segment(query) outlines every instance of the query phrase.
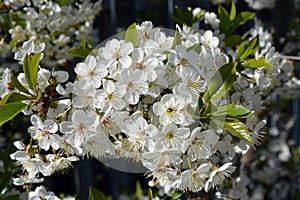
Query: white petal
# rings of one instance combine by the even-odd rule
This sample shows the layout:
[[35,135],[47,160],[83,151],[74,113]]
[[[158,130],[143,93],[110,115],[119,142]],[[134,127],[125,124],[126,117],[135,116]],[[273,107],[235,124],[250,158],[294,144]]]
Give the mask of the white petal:
[[44,124],[45,128],[47,128],[48,131],[52,133],[56,133],[58,130],[58,125],[52,120],[46,120]]
[[74,130],[74,126],[72,122],[68,121],[63,121],[65,122],[61,122],[59,126],[60,128],[60,132],[64,133],[65,134],[69,134],[73,132]]
[[104,89],[107,93],[111,93],[115,91],[115,87],[114,83],[110,80],[108,80],[104,82],[103,85]]
[[112,52],[118,51],[120,48],[120,44],[118,40],[117,39],[113,39],[111,40],[106,43],[106,47]]
[[37,53],[42,52],[45,48],[45,43],[42,43],[38,45],[35,49],[34,53]]
[[43,128],[44,125],[41,119],[36,115],[32,115],[30,120],[33,125],[37,128]]
[[162,115],[165,114],[165,109],[163,105],[159,102],[158,102],[154,103],[154,104],[152,108],[154,113],[158,115]]
[[13,143],[15,147],[16,147],[20,150],[24,150],[25,146],[23,142],[20,141],[16,141]]
[[124,56],[119,59],[119,63],[121,66],[121,68],[129,68],[131,66],[132,62],[132,61],[131,57],[127,56]]
[[85,61],[87,65],[88,69],[94,69],[96,67],[97,61],[96,63],[96,58],[94,56],[88,55],[85,60]]
[[129,55],[133,50],[133,44],[130,42],[127,43],[121,46],[120,51],[120,53],[123,57],[125,55]]

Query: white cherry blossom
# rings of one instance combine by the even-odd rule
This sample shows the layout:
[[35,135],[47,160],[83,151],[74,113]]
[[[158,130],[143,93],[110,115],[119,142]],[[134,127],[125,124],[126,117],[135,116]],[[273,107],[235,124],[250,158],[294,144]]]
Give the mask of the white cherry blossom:
[[69,137],[65,140],[74,147],[80,147],[86,138],[90,135],[95,133],[95,129],[98,125],[99,124],[99,120],[96,114],[92,111],[88,111],[86,112],[82,110],[77,110],[73,112],[71,119],[71,121],[64,121],[59,124],[60,128],[60,130],[62,133],[67,135]]
[[184,141],[184,142],[181,149],[183,153],[186,152],[188,156],[191,161],[194,161],[198,159],[207,159],[212,154],[212,150],[213,148],[216,144],[219,139],[219,137],[213,130],[209,130],[201,131],[201,127],[196,127],[191,133],[191,137]]
[[115,84],[113,81],[109,80],[105,80],[103,83],[103,89],[98,91],[95,97],[96,98],[98,99],[100,106],[99,106],[103,112],[111,111],[109,110],[112,108],[118,110],[119,110],[123,109],[126,105],[125,100],[124,102],[123,97],[126,93],[126,90],[125,85],[118,85],[117,88]]
[[120,79],[118,82],[117,87],[121,87],[126,88],[125,100],[130,104],[133,105],[137,104],[139,100],[140,95],[143,95],[147,93],[149,86],[146,82],[143,77],[143,71],[142,71],[138,69],[133,70],[125,69],[121,72]]
[[112,39],[106,43],[106,46],[99,49],[98,57],[105,59],[108,67],[113,67],[117,65],[121,68],[128,68],[130,67],[132,62],[132,58],[128,55],[132,53],[133,47],[132,43],[127,42],[127,43],[123,40],[119,41],[116,39]]
[[56,150],[59,149],[60,145],[63,141],[63,138],[57,134],[56,133],[58,130],[58,126],[54,121],[49,119],[44,122],[36,115],[32,115],[30,121],[34,125],[28,128],[28,132],[31,133],[31,137],[36,140],[38,140],[38,143],[39,147],[47,151],[51,147]]
[[[23,61],[26,55],[31,55],[33,54],[42,52],[45,48],[45,43],[42,43],[35,47],[34,42],[31,40],[27,40],[29,41],[24,42],[21,50],[15,53],[14,59],[19,60],[19,63],[22,64],[23,64]],[[42,53],[40,59],[42,59],[43,55]]]
[[74,69],[79,79],[85,79],[87,83],[92,85],[93,87],[98,88],[101,86],[103,77],[105,77],[108,73],[107,69],[106,69],[105,65],[98,63],[95,57],[91,55],[88,55],[85,60],[84,62],[78,63]]

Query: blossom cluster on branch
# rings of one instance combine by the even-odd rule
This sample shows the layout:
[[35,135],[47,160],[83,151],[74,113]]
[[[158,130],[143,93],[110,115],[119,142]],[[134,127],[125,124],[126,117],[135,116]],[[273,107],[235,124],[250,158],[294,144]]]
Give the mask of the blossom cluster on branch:
[[48,67],[52,65],[62,65],[73,58],[68,53],[69,50],[80,47],[82,37],[84,36],[90,40],[93,29],[93,23],[96,17],[102,9],[102,1],[98,1],[94,3],[91,1],[67,1],[35,0],[31,1],[27,0],[15,1],[9,0],[5,0],[0,3],[0,10],[1,14],[0,19],[1,28],[0,33],[1,38],[0,47],[0,52],[6,54],[10,55],[9,53],[17,51],[25,41],[30,40],[40,44],[46,43],[45,56],[43,62],[47,63]]
[[[23,72],[16,75],[9,69],[5,69],[0,82],[0,113],[9,112],[0,118],[1,125],[21,112],[30,117],[31,126],[27,129],[31,139],[28,145],[20,141],[13,142],[18,150],[9,156],[23,169],[21,175],[13,180],[15,185],[22,185],[29,189],[33,183],[41,183],[44,176],[50,176],[56,172],[63,172],[72,167],[72,163],[86,157],[93,157],[104,161],[107,157],[118,158],[125,158],[139,162],[145,167],[146,176],[151,179],[150,184],[162,187],[165,193],[171,193],[176,190],[190,192],[208,191],[219,188],[236,171],[235,154],[245,155],[250,148],[260,144],[264,133],[263,128],[266,123],[264,112],[270,101],[270,94],[278,88],[289,87],[287,81],[294,73],[285,73],[286,63],[280,56],[259,28],[251,30],[250,37],[244,38],[232,32],[255,16],[251,12],[243,12],[243,19],[236,11],[233,3],[229,14],[221,5],[218,10],[219,17],[213,13],[197,11],[193,13],[206,23],[209,28],[205,30],[185,26],[176,26],[176,32],[154,27],[152,22],[148,21],[138,24],[132,24],[125,33],[104,42],[90,52],[82,62],[77,63],[74,69],[77,77],[74,82],[68,81],[69,77],[67,72],[55,70],[49,71],[40,63],[46,56],[47,43],[36,43],[32,40],[25,41],[21,49],[15,53],[15,58],[23,67]],[[32,200],[38,196],[45,198],[56,198],[53,193],[47,191],[42,187],[37,187],[34,192],[29,192],[27,197]]]

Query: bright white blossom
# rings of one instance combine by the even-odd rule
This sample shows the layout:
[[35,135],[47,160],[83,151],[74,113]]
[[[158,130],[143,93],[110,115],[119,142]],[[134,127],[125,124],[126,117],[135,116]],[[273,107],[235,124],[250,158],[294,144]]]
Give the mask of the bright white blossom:
[[99,55],[100,59],[104,59],[107,63],[107,66],[111,67],[115,67],[117,65],[121,68],[129,68],[132,62],[132,58],[128,55],[132,53],[133,47],[132,43],[127,43],[123,40],[121,41],[115,40],[117,39],[112,39],[106,43],[106,46],[99,49]]
[[[23,64],[24,59],[27,54],[29,56],[36,53],[41,53],[45,48],[45,43],[42,43],[35,47],[34,42],[31,40],[27,40],[29,41],[24,42],[21,50],[15,53],[14,59],[19,60],[19,63],[22,64]],[[42,53],[40,59],[42,59],[43,55]]]
[[97,63],[96,59],[94,56],[90,55],[86,57],[85,62],[79,63],[76,65],[75,69],[74,69],[79,79],[85,79],[87,83],[92,85],[93,87],[98,88],[102,85],[101,84],[102,78],[106,76],[108,72],[105,66],[105,65]]
[[31,137],[36,140],[38,140],[39,145],[42,149],[49,150],[50,146],[52,146],[52,148],[56,150],[59,149],[60,145],[63,141],[63,138],[57,134],[56,133],[58,130],[58,125],[52,120],[47,120],[44,122],[37,116],[32,114],[31,119],[31,123],[34,125],[28,128],[28,132],[31,133]]
[[59,198],[52,192],[48,192],[45,188],[44,186],[40,186],[36,188],[35,191],[33,191],[29,192],[28,199],[31,200],[38,200],[42,199],[51,200],[59,200]]
[[[219,81],[214,76],[224,65],[236,60],[236,52],[231,52],[229,57],[228,49],[220,47],[224,41],[217,31],[205,30],[196,31],[186,26],[177,28],[177,36],[168,36],[159,28],[154,28],[152,22],[144,22],[136,27],[137,35],[135,44],[123,38],[107,40],[99,49],[91,51],[97,55],[89,55],[75,67],[76,78],[74,82],[66,82],[69,76],[62,72],[39,69],[36,90],[29,88],[25,74],[18,75],[18,81],[39,98],[23,101],[32,104],[25,113],[31,116],[32,126],[28,128],[33,143],[27,146],[20,142],[14,143],[18,150],[9,156],[23,167],[25,177],[14,180],[15,184],[24,184],[41,181],[40,176],[49,176],[55,172],[64,171],[72,167],[72,162],[79,160],[79,157],[94,157],[98,159],[115,158],[126,158],[138,161],[144,166],[153,184],[160,186],[165,193],[175,190],[198,192],[204,190],[217,189],[231,176],[236,169],[232,162],[236,154],[246,154],[250,147],[260,143],[263,133],[262,129],[267,122],[259,120],[257,112],[263,109],[266,98],[262,93],[272,88],[272,83],[284,68],[277,63],[278,55],[267,42],[264,48],[255,52],[255,58],[265,58],[274,68],[263,67],[258,68],[236,69],[232,89],[227,92],[228,98],[220,98],[215,101],[209,101],[208,88],[219,87]],[[20,61],[24,54],[41,52],[43,45],[37,47],[29,40],[17,55]],[[277,148],[271,149],[279,153],[280,159],[284,161],[290,157],[288,147],[277,141]],[[53,194],[48,192],[41,187],[30,193],[31,198],[56,198]],[[52,29],[59,29],[65,26],[58,20],[67,21],[71,15],[56,17],[51,24]],[[204,17],[207,23],[217,30],[219,21],[214,14],[209,13]],[[25,17],[32,21],[45,17],[33,10],[26,9],[27,13]],[[247,114],[239,116],[231,110],[222,111],[222,107],[228,104],[235,109],[248,110]],[[0,91],[9,92],[7,85],[10,81],[7,69],[1,83]],[[92,12],[93,7],[86,4],[78,15],[83,18],[88,12]],[[71,9],[57,6],[57,12]],[[222,121],[223,113],[226,117],[227,121]],[[18,89],[14,88],[15,92],[24,93]],[[245,128],[243,133],[238,132],[241,128]],[[63,37],[58,41],[63,43]]]

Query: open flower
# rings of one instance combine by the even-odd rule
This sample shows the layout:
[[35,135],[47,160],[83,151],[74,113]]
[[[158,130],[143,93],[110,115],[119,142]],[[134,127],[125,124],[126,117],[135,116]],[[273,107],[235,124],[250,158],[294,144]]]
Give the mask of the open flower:
[[205,191],[208,192],[211,187],[215,188],[223,184],[223,183],[227,178],[231,176],[231,174],[235,171],[236,167],[231,165],[233,164],[229,162],[230,163],[226,163],[220,167],[219,168],[217,167],[212,171],[205,185]]
[[95,97],[99,102],[100,105],[99,106],[103,112],[111,111],[109,110],[112,108],[118,110],[120,110],[124,108],[126,104],[122,97],[126,94],[126,89],[124,85],[123,84],[123,88],[120,84],[117,88],[114,82],[110,80],[107,80],[103,82],[103,89],[99,90],[98,91]]
[[123,40],[119,41],[115,39],[112,39],[106,43],[106,46],[99,49],[98,54],[99,57],[103,59],[107,62],[107,66],[112,67],[118,65],[118,67],[123,68],[128,68],[130,67],[132,63],[132,58],[128,55],[131,54],[133,50],[133,46],[132,43],[128,42],[127,43]]
[[[19,60],[19,63],[22,64],[23,64],[24,59],[26,55],[29,55],[42,52],[43,51],[45,47],[45,43],[42,43],[35,47],[34,42],[32,40],[28,40],[23,43],[22,48],[21,50],[15,53],[14,59]],[[40,59],[41,60],[43,56],[43,54],[42,53]]]
[[30,121],[34,125],[28,128],[28,132],[31,133],[31,137],[36,140],[38,140],[38,144],[40,148],[47,150],[49,150],[50,146],[55,150],[59,149],[61,143],[64,141],[62,137],[55,133],[58,131],[58,126],[54,121],[49,119],[44,122],[36,115],[32,115]]
[[91,55],[88,55],[85,60],[84,62],[78,63],[74,69],[79,79],[85,79],[87,84],[91,84],[93,87],[98,88],[101,86],[103,77],[105,77],[108,73],[108,72],[104,64],[98,63],[95,57]]
[[138,103],[140,95],[146,94],[148,90],[149,87],[143,77],[143,73],[141,70],[137,69],[133,70],[125,69],[121,72],[120,79],[118,82],[117,87],[126,88],[125,100],[126,100],[129,104],[134,105]]
[[184,109],[185,107],[185,103],[182,99],[175,95],[171,94],[167,94],[162,97],[160,102],[158,102],[154,103],[153,108],[153,112],[159,116],[159,120],[162,125],[166,125],[170,123],[180,124],[184,124],[186,120],[185,119]]
[[86,111],[81,110],[77,110],[73,112],[71,119],[71,121],[64,121],[60,123],[60,131],[68,136],[66,140],[70,144],[75,147],[80,147],[86,138],[90,135],[95,133],[95,128],[98,126],[99,122],[97,115],[94,112],[90,111],[84,112]]
[[197,192],[201,190],[205,187],[205,184],[206,180],[209,176],[211,166],[207,163],[203,163],[205,164],[201,164],[195,171],[194,169],[186,170],[181,174],[181,182],[179,186],[179,189],[182,190],[189,190],[193,192]]
[[189,138],[183,142],[182,147],[182,153],[187,152],[188,158],[192,161],[194,161],[198,159],[207,159],[213,152],[212,153],[213,148],[219,139],[219,136],[212,130],[201,131],[201,127],[196,127],[192,132],[190,138]]

